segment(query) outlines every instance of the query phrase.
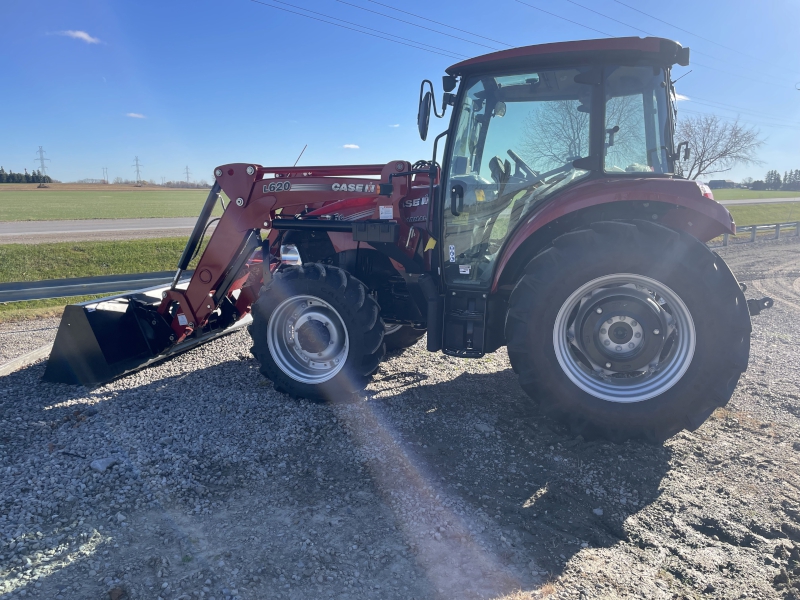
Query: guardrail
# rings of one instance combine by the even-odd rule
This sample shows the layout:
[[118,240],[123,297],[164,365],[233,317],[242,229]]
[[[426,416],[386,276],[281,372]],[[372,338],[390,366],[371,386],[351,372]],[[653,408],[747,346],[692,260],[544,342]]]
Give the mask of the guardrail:
[[[800,237],[800,221],[789,222],[770,224],[763,224],[740,226],[736,227],[737,234],[748,232],[750,233],[749,239],[734,242],[735,244],[754,242],[760,232],[774,231],[774,237],[762,238],[767,240],[780,239],[782,231],[794,228],[794,233],[788,237]],[[722,246],[728,246],[729,242],[730,234],[726,233],[722,235]]]
[[[120,275],[113,275],[79,278],[71,278],[26,282],[13,282],[0,284],[0,303],[4,303],[77,296],[88,295],[97,295],[127,291],[170,284],[175,276],[175,271],[156,272]],[[191,276],[192,271],[186,271],[184,277]]]

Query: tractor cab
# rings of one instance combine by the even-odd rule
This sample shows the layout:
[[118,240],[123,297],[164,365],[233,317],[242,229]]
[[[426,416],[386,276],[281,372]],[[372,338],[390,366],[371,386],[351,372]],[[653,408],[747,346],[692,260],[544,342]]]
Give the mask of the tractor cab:
[[[444,352],[463,356],[478,356],[488,349],[481,338],[488,309],[483,299],[494,283],[497,264],[516,229],[562,193],[588,180],[671,176],[674,170],[672,91],[670,69],[674,63],[688,64],[688,51],[674,42],[657,39],[627,38],[534,46],[474,58],[450,67],[444,81],[446,89],[461,78],[458,93],[444,95],[443,107],[454,106],[444,152],[442,185],[438,191],[441,230],[431,233],[441,240],[441,272],[446,293]],[[423,134],[429,118],[430,97],[421,93],[420,130]]]
[[444,105],[454,105],[446,145],[441,188],[443,275],[448,285],[471,289],[491,287],[496,262],[512,231],[532,213],[567,188],[590,178],[663,177],[674,172],[671,66],[677,62],[688,64],[688,50],[668,40],[626,38],[541,45],[495,53],[453,65],[445,78],[461,77],[459,93],[445,95]]

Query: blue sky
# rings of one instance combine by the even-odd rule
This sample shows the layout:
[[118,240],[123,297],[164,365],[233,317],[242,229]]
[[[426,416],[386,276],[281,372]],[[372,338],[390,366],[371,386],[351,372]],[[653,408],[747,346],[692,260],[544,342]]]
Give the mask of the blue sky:
[[[460,59],[511,46],[618,35],[661,35],[691,46],[693,66],[675,69],[676,76],[692,70],[677,86],[687,98],[680,110],[717,114],[757,125],[768,140],[760,154],[763,166],[736,169],[725,177],[762,177],[766,169],[800,169],[800,85],[800,3],[793,1],[694,1],[534,0],[453,1],[395,0],[293,0],[289,3],[263,2],[319,18],[295,6],[367,27],[373,37],[247,0],[142,1],[136,2],[3,0],[0,10],[3,83],[0,99],[0,166],[17,171],[34,168],[38,145],[46,149],[52,176],[63,181],[101,177],[106,166],[110,177],[133,178],[134,155],[140,157],[144,179],[182,179],[187,164],[194,180],[211,179],[213,166],[230,162],[254,162],[266,165],[292,164],[305,144],[309,144],[300,164],[382,163],[394,159],[416,160],[430,156],[430,144],[419,141],[415,124],[419,82],[428,77],[439,87],[444,68]],[[430,48],[426,51],[382,39],[385,32]],[[397,12],[391,6],[427,17],[445,26]],[[398,17],[437,31],[429,31],[398,21]],[[432,131],[444,130],[446,123],[434,120]],[[687,30],[680,30],[630,7]]]

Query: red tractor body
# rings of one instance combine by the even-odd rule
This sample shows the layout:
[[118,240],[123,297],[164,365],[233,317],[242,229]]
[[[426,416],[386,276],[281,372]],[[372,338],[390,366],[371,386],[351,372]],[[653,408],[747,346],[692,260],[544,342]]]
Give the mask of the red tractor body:
[[[383,359],[385,345],[401,350],[428,332],[427,350],[474,358],[506,345],[524,389],[578,431],[620,439],[631,435],[662,439],[683,427],[698,427],[713,408],[725,403],[748,360],[750,318],[737,283],[719,258],[710,253],[702,243],[720,234],[736,232],[729,212],[715,201],[707,186],[675,176],[682,146],[674,141],[674,94],[669,72],[674,64],[688,64],[688,52],[677,43],[657,38],[621,38],[521,47],[460,62],[447,70],[441,115],[430,93],[420,93],[419,128],[424,140],[431,111],[440,116],[453,105],[450,127],[436,138],[432,160],[413,163],[394,160],[386,165],[263,167],[255,164],[228,164],[215,169],[215,183],[169,289],[67,308],[45,378],[95,385],[228,331],[252,312],[253,351],[276,388],[298,396],[324,398],[360,390]],[[229,199],[187,285],[180,279],[198,250],[217,202]],[[438,140],[446,136],[442,160],[437,157]],[[717,295],[719,306],[708,306],[708,294]]]

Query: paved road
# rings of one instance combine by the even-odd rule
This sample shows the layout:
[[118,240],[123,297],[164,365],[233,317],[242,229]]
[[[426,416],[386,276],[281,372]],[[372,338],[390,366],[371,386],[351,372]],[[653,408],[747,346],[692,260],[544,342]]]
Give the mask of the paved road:
[[724,205],[746,205],[780,203],[800,202],[800,197],[781,197],[777,198],[769,198],[747,199],[730,200],[718,201]]
[[[0,222],[0,244],[11,243],[38,243],[59,241],[106,240],[116,240],[155,237],[175,237],[188,235],[197,220],[193,217],[183,218],[102,219],[43,221],[28,221]],[[800,197],[770,198],[730,200],[720,201],[724,205],[737,205],[800,202]]]
[[0,244],[9,243],[39,243],[61,241],[134,239],[138,238],[188,236],[196,221],[195,217],[184,218],[103,219],[44,221],[28,221],[0,222]]

